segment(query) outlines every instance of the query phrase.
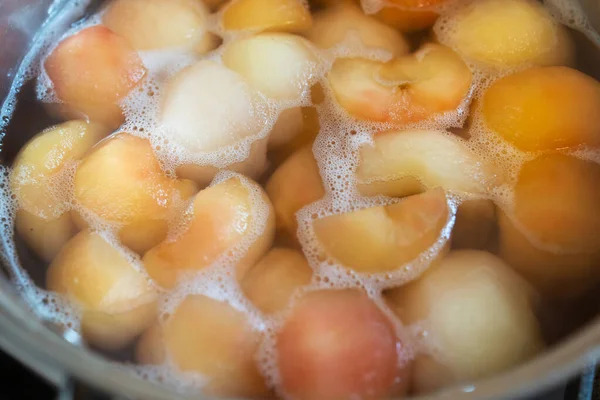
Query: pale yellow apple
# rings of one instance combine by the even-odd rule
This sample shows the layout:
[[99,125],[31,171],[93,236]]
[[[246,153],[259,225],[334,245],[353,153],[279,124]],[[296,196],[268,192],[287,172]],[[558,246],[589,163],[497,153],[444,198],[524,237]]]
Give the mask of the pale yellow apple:
[[68,211],[68,187],[61,187],[59,176],[67,165],[78,160],[108,133],[108,129],[98,124],[76,120],[60,124],[43,131],[30,140],[21,150],[14,161],[10,177],[11,192],[16,196],[18,208],[15,219],[16,231],[43,261],[51,261],[61,248],[77,231]]
[[543,349],[543,341],[538,323],[532,309],[530,288],[510,267],[497,257],[487,252],[473,250],[453,251],[440,262],[435,264],[415,281],[387,292],[386,296],[392,309],[405,324],[419,323],[427,333],[427,340],[434,351],[430,354],[418,355],[413,364],[412,387],[415,393],[430,392],[456,382],[470,381],[497,373],[527,360]]
[[129,344],[151,324],[156,317],[156,303],[158,293],[144,273],[137,270],[123,253],[98,234],[85,230],[73,237],[63,248],[47,270],[46,283],[48,289],[66,296],[82,308],[82,331],[84,339],[95,346],[108,350],[117,350]]
[[[175,219],[178,209],[182,208],[184,202],[198,190],[193,182],[179,180],[168,177],[162,169],[148,140],[125,133],[121,133],[104,141],[94,148],[82,161],[75,174],[74,185],[74,198],[78,205],[109,223],[116,224],[119,228],[119,236],[124,245],[141,254],[158,243],[166,237],[170,220]],[[81,223],[81,219],[77,217],[76,222]]]

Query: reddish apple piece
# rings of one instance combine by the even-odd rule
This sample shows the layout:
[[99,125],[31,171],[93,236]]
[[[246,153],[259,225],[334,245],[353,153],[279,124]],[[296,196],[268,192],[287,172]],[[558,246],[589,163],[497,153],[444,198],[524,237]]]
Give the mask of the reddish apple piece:
[[302,1],[298,0],[234,0],[227,5],[222,16],[222,24],[225,30],[275,31],[284,32],[301,32],[307,30],[312,25],[312,19],[309,11]]
[[82,330],[84,338],[93,345],[108,350],[114,350],[124,347],[140,334],[152,323],[156,316],[156,302],[158,294],[145,275],[137,270],[120,251],[98,234],[87,231],[82,231],[69,241],[60,252],[47,270],[47,289],[67,296],[82,307]]
[[165,360],[166,350],[177,369],[183,372],[194,372],[206,377],[208,381],[202,392],[208,395],[225,396],[246,396],[257,397],[265,396],[268,392],[263,378],[259,373],[254,357],[260,338],[259,333],[252,328],[243,314],[226,303],[200,295],[187,296],[163,326],[157,325],[151,328],[142,336],[136,351],[137,361],[147,364],[162,364]]
[[352,399],[375,399],[386,398],[393,395],[395,380],[407,379],[407,366],[398,367],[398,357],[397,352],[400,345],[392,325],[374,303],[362,292],[355,290],[328,290],[309,293],[303,296],[294,308],[277,336],[278,364],[284,392],[295,399],[302,400],[329,399],[333,400]]
[[281,248],[273,248],[259,262],[248,271],[241,283],[242,289],[249,300],[264,313],[273,313],[284,310],[295,290],[311,282],[312,271],[307,261],[302,253],[296,250]]
[[[233,177],[200,191],[193,200],[193,214],[185,231],[174,239],[166,239],[144,255],[143,261],[148,274],[162,287],[171,288],[176,285],[179,273],[186,270],[199,270],[212,264],[221,256],[246,240],[251,239],[253,242],[241,261],[237,265],[237,276],[240,280],[248,268],[264,255],[272,244],[275,224],[272,206],[262,188],[256,183],[242,177]],[[266,213],[261,213],[260,209],[266,209]]]
[[358,119],[382,122],[389,122],[402,124],[420,121],[435,114],[455,110],[469,91],[472,79],[471,71],[458,55],[448,48],[432,43],[425,45],[415,53],[393,59],[386,63],[360,58],[344,58],[336,60],[328,75],[328,81],[337,101],[345,110]]
[[328,216],[314,221],[314,232],[325,253],[338,261],[344,266],[360,272],[371,273],[392,271],[415,259],[435,243],[447,221],[449,210],[444,190],[437,188],[421,194],[408,197],[395,204],[364,209],[352,212]]
[[529,286],[501,260],[486,252],[470,250],[452,252],[439,263],[433,266],[415,281],[385,293],[390,305],[404,324],[421,323],[428,333],[428,338],[436,349],[435,353],[418,355],[413,364],[412,387],[416,393],[429,392],[457,382],[485,377],[503,370],[529,359],[544,347],[539,327],[532,309]]
[[103,24],[116,33],[124,38],[137,50],[152,50],[173,47],[187,47],[196,46],[213,34],[206,31],[207,25],[207,19],[209,12],[203,2],[199,0],[114,0],[108,7],[102,18]]
[[194,183],[169,178],[162,170],[150,144],[147,140],[124,133],[121,133],[99,144],[83,160],[76,170],[74,185],[74,196],[78,204],[107,222],[121,225],[119,236],[124,245],[141,254],[158,243],[166,237],[169,223],[185,200],[195,193],[197,189]]
[[344,2],[315,14],[313,26],[307,33],[307,38],[321,48],[330,48],[340,43],[351,33],[357,34],[363,45],[373,48],[383,49],[389,51],[394,57],[408,53],[409,49],[408,41],[396,30],[387,26],[376,19],[370,16],[365,15],[360,8],[353,4]]
[[95,26],[85,29],[61,41],[45,60],[44,65],[45,70],[52,83],[57,96],[65,104],[60,106],[59,112],[65,119],[86,117],[93,121],[101,122],[112,128],[118,127],[124,120],[119,104],[142,80],[146,73],[146,69],[138,55],[125,39],[103,26]]
[[437,38],[441,43],[449,46],[465,57],[488,66],[499,68],[506,68],[527,65],[569,65],[573,60],[573,46],[565,28],[561,26],[539,2],[531,0],[485,0],[474,2],[468,2],[453,13],[438,20],[434,28]]
[[530,151],[553,150],[584,145],[595,147],[600,147],[600,82],[576,70],[566,67],[535,67],[499,79],[487,89],[483,96],[481,112],[487,127],[521,150]]
[[524,164],[520,172],[514,191],[514,206],[509,219],[503,214],[500,219],[500,255],[513,267],[547,295],[562,297],[577,297],[600,282],[600,271],[597,266],[600,259],[600,238],[597,234],[600,230],[600,188],[597,184],[600,178],[600,166],[593,162],[584,161],[568,156],[555,154],[541,156]]
[[68,163],[79,160],[87,151],[108,133],[107,129],[99,125],[78,120],[64,123],[45,130],[29,141],[18,154],[14,162],[10,178],[10,186],[19,207],[15,220],[16,230],[31,248],[45,261],[51,261],[61,248],[77,231],[65,206],[68,200],[66,187],[60,187],[60,182],[54,181]]
[[274,206],[278,233],[286,235],[295,240],[298,226],[295,214],[303,207],[324,197],[325,193],[317,163],[314,158],[311,146],[306,146],[289,157],[273,174],[266,185],[266,191]]

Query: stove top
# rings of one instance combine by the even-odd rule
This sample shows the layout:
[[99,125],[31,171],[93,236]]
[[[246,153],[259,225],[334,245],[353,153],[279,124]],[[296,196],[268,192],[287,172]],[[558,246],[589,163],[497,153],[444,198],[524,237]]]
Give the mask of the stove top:
[[[61,392],[56,388],[46,382],[26,367],[6,354],[0,351],[0,383],[3,393],[1,400],[115,400],[109,396],[81,387],[75,388],[71,393]],[[600,400],[600,366],[598,369],[590,368],[579,377],[567,383],[554,388],[546,393],[540,394],[526,400]]]

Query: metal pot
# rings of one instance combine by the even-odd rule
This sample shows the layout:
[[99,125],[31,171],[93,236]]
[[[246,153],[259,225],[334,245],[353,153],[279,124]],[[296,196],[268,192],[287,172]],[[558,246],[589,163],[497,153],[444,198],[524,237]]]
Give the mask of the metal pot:
[[[185,399],[193,397],[178,394],[158,385],[146,381],[101,356],[78,345],[78,337],[68,330],[58,329],[37,318],[24,304],[12,285],[6,272],[0,270],[0,347],[5,351],[28,366],[57,387],[63,388],[61,398],[67,399],[74,383],[80,383],[118,398],[145,399]],[[600,316],[565,340],[542,355],[527,363],[499,375],[468,385],[456,386],[418,399],[483,399],[518,398],[538,393],[570,378],[600,358]],[[67,2],[77,0],[0,0],[0,98],[5,98],[17,69],[29,49],[35,35],[46,20],[56,17]],[[579,0],[593,26],[600,27],[600,4],[595,0]],[[600,72],[600,56],[589,56],[598,61],[595,65]],[[591,46],[591,52],[600,54],[600,50]]]

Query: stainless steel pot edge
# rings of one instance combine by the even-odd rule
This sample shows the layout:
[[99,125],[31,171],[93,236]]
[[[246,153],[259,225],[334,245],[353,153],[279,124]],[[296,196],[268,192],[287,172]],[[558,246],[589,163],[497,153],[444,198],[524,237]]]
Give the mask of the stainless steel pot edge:
[[[59,387],[64,386],[72,378],[83,382],[102,391],[122,395],[132,399],[158,400],[177,399],[194,399],[198,400],[198,396],[177,395],[162,386],[145,381],[131,372],[105,359],[101,356],[73,345],[51,331],[30,311],[5,279],[0,278],[0,346],[15,357],[31,367],[46,379]],[[531,395],[550,387],[575,375],[588,365],[597,361],[600,357],[600,317],[560,344],[541,356],[513,370],[479,382],[475,385],[459,385],[435,394],[417,397],[421,400],[431,400],[443,398],[484,399],[495,399],[518,398]],[[591,24],[600,23],[599,3],[592,0],[579,0],[582,6],[591,17]],[[73,0],[59,0],[54,2],[49,12],[50,17],[55,16],[62,6]]]

